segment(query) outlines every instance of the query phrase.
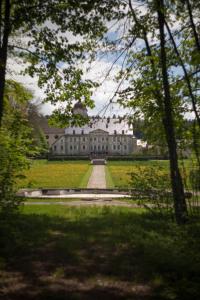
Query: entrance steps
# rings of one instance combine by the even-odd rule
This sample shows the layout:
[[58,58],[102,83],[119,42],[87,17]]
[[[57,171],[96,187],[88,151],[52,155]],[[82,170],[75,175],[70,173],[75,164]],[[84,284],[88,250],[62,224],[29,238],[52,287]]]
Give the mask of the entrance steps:
[[94,158],[92,159],[91,160],[91,164],[96,165],[106,165],[107,161],[106,163],[106,159],[100,159]]

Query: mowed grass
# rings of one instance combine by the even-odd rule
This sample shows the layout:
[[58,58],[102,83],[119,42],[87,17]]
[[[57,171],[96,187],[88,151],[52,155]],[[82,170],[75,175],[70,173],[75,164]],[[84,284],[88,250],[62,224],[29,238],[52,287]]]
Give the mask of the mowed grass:
[[92,170],[92,166],[91,166],[89,161],[57,161],[37,160],[33,160],[30,169],[25,172],[26,179],[20,180],[18,184],[20,188],[71,188],[86,187]]
[[57,300],[72,299],[80,300],[99,299],[110,300],[115,299],[120,300],[137,299],[141,300],[154,299],[166,300],[177,299],[187,300],[191,299],[195,300],[199,299],[200,293],[199,279],[200,269],[200,224],[189,224],[181,228],[177,226],[166,216],[152,215],[143,209],[131,209],[119,207],[84,207],[78,208],[53,205],[46,206],[36,205],[22,207],[20,214],[10,218],[0,217],[0,298],[12,300],[24,299],[29,300],[35,299],[40,300],[53,299]]
[[[143,169],[153,168],[154,170],[158,170],[158,174],[160,172],[165,174],[169,174],[169,161],[167,160],[149,160],[147,161],[108,161],[106,173],[107,186],[111,188],[114,187],[126,188],[131,187],[131,177],[130,173],[145,168]],[[192,167],[192,162],[189,160],[184,160],[183,163],[184,165],[184,169],[181,163],[180,164],[180,169],[182,170],[183,176],[187,176],[189,172]]]
[[138,167],[143,168],[153,167],[156,168],[163,168],[164,170],[168,170],[169,166],[169,162],[166,160],[150,160],[148,161],[108,161],[107,168],[107,174],[108,172],[107,179],[107,184],[109,188],[115,187],[126,188],[131,187],[131,178],[130,173],[136,170],[137,170]]

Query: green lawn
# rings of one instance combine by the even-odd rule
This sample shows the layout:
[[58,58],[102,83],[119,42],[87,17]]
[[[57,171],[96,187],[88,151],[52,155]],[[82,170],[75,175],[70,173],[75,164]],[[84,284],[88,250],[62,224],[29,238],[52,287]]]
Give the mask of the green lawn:
[[169,162],[165,160],[159,160],[161,161],[155,160],[150,160],[148,161],[109,161],[107,165],[107,172],[106,170],[107,176],[107,183],[108,187],[114,187],[127,188],[131,186],[130,181],[131,178],[130,173],[135,170],[139,167],[142,168],[146,168],[150,166],[156,168],[160,168],[161,166],[164,170],[168,170]]
[[71,188],[86,187],[92,170],[92,166],[91,166],[89,161],[54,161],[40,160],[36,160],[32,162],[31,167],[25,174],[27,178],[20,180],[19,185],[20,188],[27,188],[25,187],[34,188]]
[[[151,160],[147,161],[108,161],[106,173],[107,184],[109,188],[114,187],[126,188],[131,187],[131,181],[130,183],[131,178],[130,173],[134,171],[138,170],[138,166],[141,170],[143,169],[151,167],[155,170],[157,169],[159,173],[160,172],[165,174],[169,174],[169,161],[165,160]],[[185,160],[183,161],[185,169],[182,173],[184,177],[185,176],[184,172],[188,173],[189,171],[192,167],[192,162],[189,160]],[[182,170],[182,166],[180,163],[180,167]]]
[[99,299],[110,300],[114,299],[119,300],[137,299],[142,300],[169,300],[173,299],[190,300],[198,300],[200,295],[199,277],[200,271],[200,224],[189,224],[180,229],[171,220],[166,217],[153,216],[143,209],[133,209],[114,207],[85,207],[77,208],[54,205],[46,206],[23,206],[20,214],[10,218],[0,217],[0,299],[16,300],[20,299],[33,300],[59,300],[70,299],[80,300]]

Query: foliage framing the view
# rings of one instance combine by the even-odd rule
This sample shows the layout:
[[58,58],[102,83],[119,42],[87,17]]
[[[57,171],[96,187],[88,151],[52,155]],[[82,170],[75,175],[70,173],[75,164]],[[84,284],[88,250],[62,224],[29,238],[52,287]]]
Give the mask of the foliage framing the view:
[[6,81],[6,90],[4,99],[5,103],[5,111],[0,130],[0,166],[1,164],[0,173],[0,209],[6,210],[9,208],[13,208],[17,207],[19,200],[15,195],[17,191],[17,182],[19,179],[24,177],[23,172],[29,165],[29,157],[36,155],[38,148],[33,146],[32,134],[32,130],[29,125],[27,118],[27,102],[32,99],[32,94],[24,88],[20,84],[13,81]]

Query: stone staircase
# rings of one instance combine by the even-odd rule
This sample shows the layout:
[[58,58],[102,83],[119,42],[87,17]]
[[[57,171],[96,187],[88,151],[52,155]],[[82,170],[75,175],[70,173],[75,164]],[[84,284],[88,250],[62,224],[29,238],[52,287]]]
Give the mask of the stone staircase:
[[96,159],[98,158],[94,158],[92,159],[91,160],[91,164],[96,165],[106,165],[107,161],[106,163],[106,159],[100,158]]

